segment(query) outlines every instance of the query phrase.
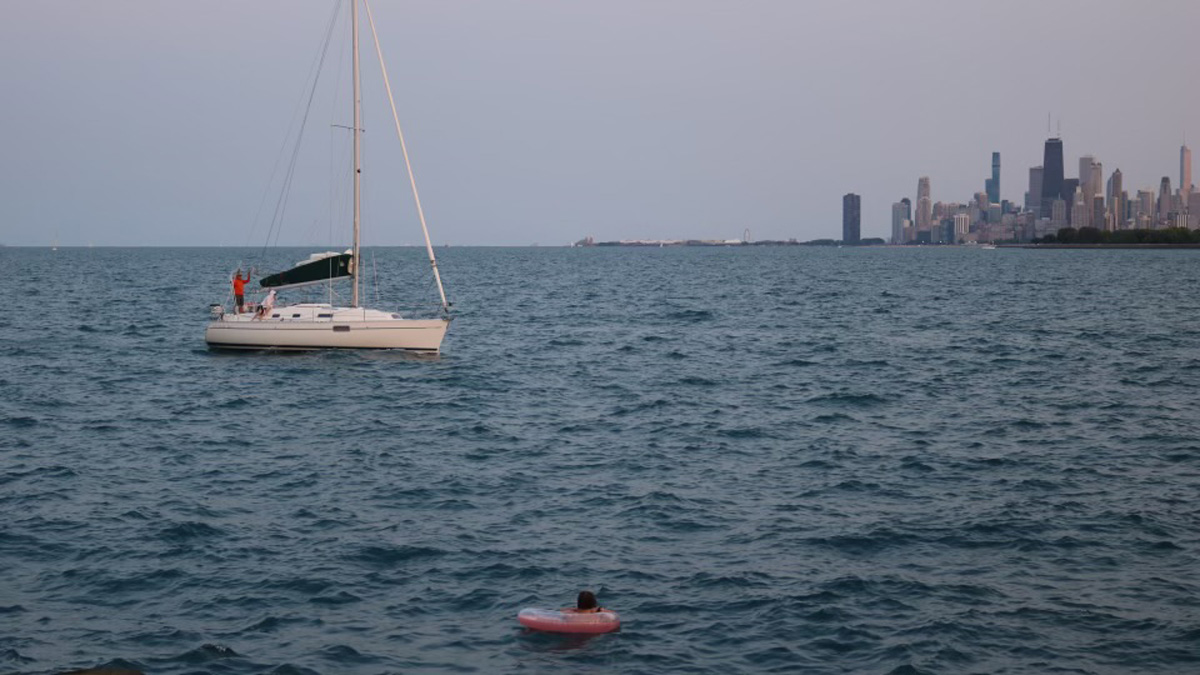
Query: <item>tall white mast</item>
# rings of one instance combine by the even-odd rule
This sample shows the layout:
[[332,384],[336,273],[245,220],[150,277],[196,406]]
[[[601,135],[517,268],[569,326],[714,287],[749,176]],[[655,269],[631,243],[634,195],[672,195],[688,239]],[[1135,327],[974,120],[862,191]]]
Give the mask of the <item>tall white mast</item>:
[[360,307],[360,272],[361,268],[360,253],[361,167],[361,115],[358,25],[358,0],[351,0],[352,47],[353,110],[353,159],[354,163],[353,186],[354,197],[353,214],[353,249],[352,258],[353,270],[352,281],[353,285],[352,300],[352,307]]

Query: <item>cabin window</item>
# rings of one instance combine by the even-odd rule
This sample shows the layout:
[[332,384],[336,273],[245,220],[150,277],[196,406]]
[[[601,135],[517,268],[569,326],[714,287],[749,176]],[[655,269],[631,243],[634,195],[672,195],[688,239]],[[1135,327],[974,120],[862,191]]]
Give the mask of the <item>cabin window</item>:
[[346,325],[338,325],[333,327],[333,332],[350,332],[350,326]]
[[298,313],[294,313],[292,316],[292,318],[300,318],[301,316],[302,315]]
[[327,314],[318,314],[318,318],[327,318],[331,319],[334,315],[330,313],[325,313]]
[[280,314],[278,313],[274,313],[272,316],[272,318],[279,318],[280,316]]

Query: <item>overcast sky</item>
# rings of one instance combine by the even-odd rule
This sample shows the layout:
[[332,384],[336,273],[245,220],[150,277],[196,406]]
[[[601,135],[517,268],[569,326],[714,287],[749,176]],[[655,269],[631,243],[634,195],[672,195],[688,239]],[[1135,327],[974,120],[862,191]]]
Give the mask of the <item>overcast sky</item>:
[[[1048,113],[1061,122],[1068,176],[1075,176],[1080,154],[1095,154],[1108,174],[1119,166],[1131,191],[1179,177],[1179,147],[1185,135],[1200,147],[1200,3],[1195,0],[1115,1],[995,0],[847,1],[549,0],[374,0],[374,12],[434,242],[494,245],[563,244],[581,238],[739,238],[747,227],[754,239],[840,237],[841,196],[852,191],[863,196],[863,236],[888,236],[891,202],[915,195],[918,176],[930,175],[934,201],[968,201],[990,173],[990,152],[1002,152],[1002,197],[1022,201],[1030,165],[1040,164]],[[30,245],[263,245],[278,194],[277,160],[291,156],[286,134],[303,97],[335,0],[75,1],[0,1],[0,244]],[[349,124],[347,23],[340,19],[311,114],[279,243],[316,246],[349,240],[348,133],[332,125]],[[366,244],[416,244],[420,235],[367,32],[363,44],[365,116],[364,239]]]

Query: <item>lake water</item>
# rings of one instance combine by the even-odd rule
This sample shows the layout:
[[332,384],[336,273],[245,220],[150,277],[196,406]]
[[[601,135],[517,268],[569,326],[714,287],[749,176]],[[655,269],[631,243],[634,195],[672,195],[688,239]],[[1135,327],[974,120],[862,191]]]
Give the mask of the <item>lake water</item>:
[[[166,674],[471,672],[1176,673],[1200,671],[1200,251],[740,248],[442,249],[439,259],[456,314],[439,359],[391,353],[217,354],[203,346],[208,304],[227,297],[227,277],[244,253],[230,249],[0,249],[11,303],[0,326],[0,672],[46,673],[105,664]],[[624,618],[621,632],[584,639],[526,633],[514,620],[520,608],[567,606],[586,587]],[[380,249],[366,260],[383,306],[433,299],[419,249]],[[288,264],[310,250],[277,251],[267,263]]]

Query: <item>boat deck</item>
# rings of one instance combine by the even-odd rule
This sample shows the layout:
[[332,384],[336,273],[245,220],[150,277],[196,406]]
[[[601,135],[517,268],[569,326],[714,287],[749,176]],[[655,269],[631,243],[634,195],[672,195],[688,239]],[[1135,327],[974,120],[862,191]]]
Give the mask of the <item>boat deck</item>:
[[366,308],[336,307],[328,304],[306,303],[276,306],[266,316],[258,317],[256,305],[248,303],[245,312],[239,314],[227,311],[219,317],[219,321],[230,323],[252,322],[256,323],[269,322],[293,322],[314,323],[378,321],[400,320],[404,318],[401,314]]

